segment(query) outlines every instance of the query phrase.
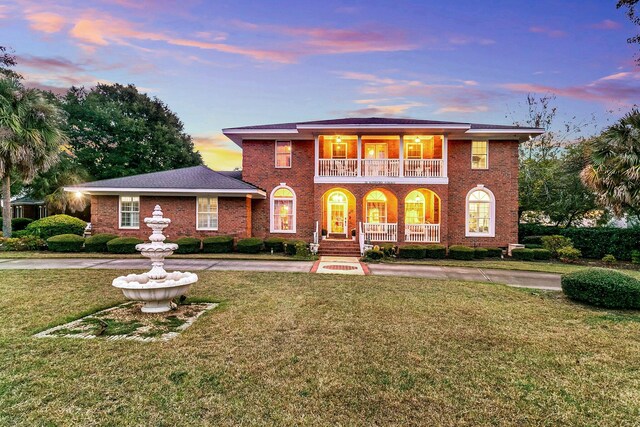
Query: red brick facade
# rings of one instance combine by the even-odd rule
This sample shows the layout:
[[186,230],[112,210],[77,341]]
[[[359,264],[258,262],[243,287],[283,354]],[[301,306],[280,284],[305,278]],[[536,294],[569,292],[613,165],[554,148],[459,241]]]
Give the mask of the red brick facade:
[[[439,204],[435,209],[440,221],[441,243],[446,245],[461,244],[472,246],[504,246],[517,241],[518,181],[518,141],[489,141],[488,170],[471,170],[471,140],[448,140],[448,184],[359,184],[341,184],[338,177],[335,183],[314,184],[314,140],[292,140],[291,168],[275,168],[275,140],[243,140],[243,180],[266,191],[266,199],[234,198],[219,198],[219,231],[196,231],[196,196],[182,197],[141,196],[141,230],[122,230],[118,228],[118,196],[92,196],[92,221],[95,233],[107,232],[123,235],[146,237],[148,230],[142,224],[142,218],[149,216],[155,204],[160,203],[166,216],[174,221],[167,231],[171,238],[183,236],[232,235],[239,237],[254,236],[263,238],[273,236],[311,240],[318,220],[320,229],[326,228],[326,206],[325,197],[330,190],[342,189],[349,199],[348,230],[356,229],[359,222],[364,221],[365,197],[370,191],[378,189],[388,196],[388,222],[397,223],[397,244],[404,244],[405,216],[405,198],[412,191],[418,189],[432,191],[439,197]],[[495,237],[465,237],[467,193],[480,184],[495,195]],[[283,183],[296,193],[296,233],[270,233],[270,193]]]

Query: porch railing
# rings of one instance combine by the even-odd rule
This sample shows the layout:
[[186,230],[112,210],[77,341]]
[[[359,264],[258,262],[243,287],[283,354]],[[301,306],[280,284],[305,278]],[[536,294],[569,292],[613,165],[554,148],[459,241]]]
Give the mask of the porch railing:
[[404,177],[424,177],[428,178],[445,176],[443,174],[443,159],[408,159],[404,161]]
[[440,224],[405,224],[405,242],[428,242],[433,243],[440,242]]
[[362,161],[362,176],[386,176],[395,177],[399,176],[399,169],[400,161],[397,159],[366,159]]
[[351,177],[357,176],[357,171],[358,159],[319,159],[319,171],[318,169],[319,176]]
[[364,229],[365,239],[374,242],[397,242],[397,223],[363,223]]

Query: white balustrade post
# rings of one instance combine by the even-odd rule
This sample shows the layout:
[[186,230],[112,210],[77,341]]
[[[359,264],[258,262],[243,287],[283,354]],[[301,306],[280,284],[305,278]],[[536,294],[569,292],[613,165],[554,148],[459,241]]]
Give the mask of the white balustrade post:
[[403,177],[404,175],[404,135],[400,135],[399,144],[399,177]]
[[447,177],[448,175],[447,160],[448,162],[448,138],[446,134],[443,137],[442,157],[443,159],[443,169],[441,173],[443,177]]
[[319,159],[319,137],[317,134],[314,139],[314,175],[316,178],[319,174],[318,175]]
[[362,176],[361,165],[361,159],[362,161],[361,155],[362,149],[361,151],[362,143],[362,139],[361,135],[357,135],[357,176]]

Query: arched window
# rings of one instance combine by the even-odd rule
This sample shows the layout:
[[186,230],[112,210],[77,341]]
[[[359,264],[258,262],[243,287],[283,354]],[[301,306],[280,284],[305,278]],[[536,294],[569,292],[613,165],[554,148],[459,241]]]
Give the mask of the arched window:
[[271,212],[270,216],[271,220],[270,229],[272,233],[296,233],[296,197],[294,191],[283,183],[281,183],[278,187],[274,188],[271,194]]
[[366,200],[366,217],[368,223],[387,223],[387,199],[383,192],[378,190],[374,190],[367,195]]
[[471,237],[475,236],[492,237],[495,235],[495,199],[492,192],[481,185],[469,191],[467,196],[466,217],[466,235]]
[[424,195],[420,191],[414,190],[409,193],[405,199],[405,224],[423,224],[427,223],[425,218],[426,208],[426,201]]

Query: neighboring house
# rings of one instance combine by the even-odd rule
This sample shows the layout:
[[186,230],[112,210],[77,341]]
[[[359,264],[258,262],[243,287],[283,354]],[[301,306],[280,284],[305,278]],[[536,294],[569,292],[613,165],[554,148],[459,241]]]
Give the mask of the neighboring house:
[[33,199],[29,197],[20,197],[11,201],[12,218],[27,218],[35,220],[48,216],[48,211],[45,202],[42,200]]
[[158,202],[174,224],[168,231],[172,236],[230,234],[239,237],[253,236],[262,237],[276,236],[310,241],[325,233],[330,241],[355,235],[358,240],[372,242],[461,244],[475,246],[503,246],[517,242],[518,203],[518,143],[542,133],[543,129],[508,126],[390,118],[348,118],[332,120],[252,126],[224,129],[223,133],[243,149],[243,165],[241,179],[232,172],[215,172],[205,167],[196,167],[89,183],[67,189],[91,194],[93,231],[143,236],[149,232],[140,226],[140,219],[151,214],[153,206]]

